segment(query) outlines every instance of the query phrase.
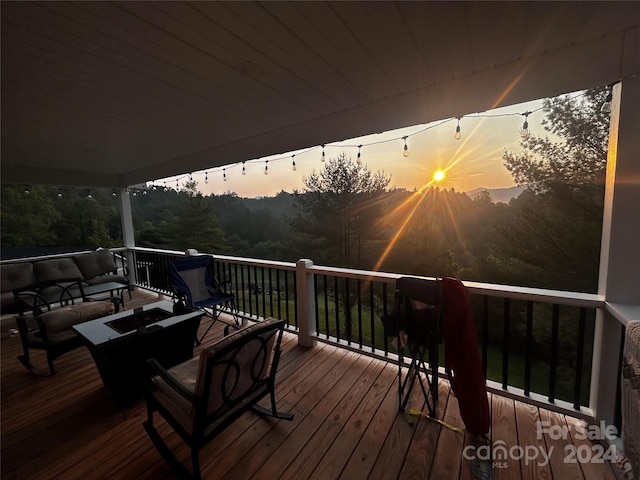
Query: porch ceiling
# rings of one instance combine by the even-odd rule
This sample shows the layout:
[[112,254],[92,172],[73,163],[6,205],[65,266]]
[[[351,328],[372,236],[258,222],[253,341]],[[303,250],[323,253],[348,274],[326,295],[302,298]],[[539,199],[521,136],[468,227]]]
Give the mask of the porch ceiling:
[[2,181],[9,183],[51,183],[118,187],[363,135],[614,82],[640,70],[640,2],[626,2],[227,2],[79,2],[2,2],[2,113]]

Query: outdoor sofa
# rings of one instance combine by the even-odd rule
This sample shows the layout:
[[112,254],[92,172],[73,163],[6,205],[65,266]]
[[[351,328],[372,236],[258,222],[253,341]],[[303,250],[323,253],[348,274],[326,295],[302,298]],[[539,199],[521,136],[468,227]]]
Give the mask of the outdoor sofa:
[[80,280],[84,286],[90,286],[114,282],[122,284],[124,289],[130,292],[131,286],[125,268],[123,274],[119,274],[117,264],[111,251],[107,249],[100,249],[95,251],[42,260],[0,264],[0,306],[2,313],[19,313],[21,307],[18,303],[14,291],[48,283],[76,280]]

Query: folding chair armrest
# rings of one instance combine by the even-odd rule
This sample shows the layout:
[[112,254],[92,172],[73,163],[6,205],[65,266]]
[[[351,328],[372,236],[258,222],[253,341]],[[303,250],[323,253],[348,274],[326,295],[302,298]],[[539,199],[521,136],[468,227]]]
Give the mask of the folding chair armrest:
[[189,401],[194,402],[196,398],[194,394],[177,381],[167,371],[155,358],[148,358],[146,361],[148,367],[151,374],[147,382],[149,387],[153,388],[150,380],[151,376],[156,375],[160,377],[172,388],[179,394]]

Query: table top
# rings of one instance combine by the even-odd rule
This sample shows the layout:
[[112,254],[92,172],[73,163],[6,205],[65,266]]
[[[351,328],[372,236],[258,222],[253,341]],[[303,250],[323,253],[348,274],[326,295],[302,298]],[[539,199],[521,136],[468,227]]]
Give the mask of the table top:
[[[118,313],[75,325],[72,327],[74,331],[90,344],[94,346],[99,346],[110,341],[120,339],[137,334],[136,330],[124,333],[120,333],[108,325],[107,322],[131,316],[140,311],[145,311],[157,308],[164,310],[168,312],[173,312],[173,302],[169,300],[165,300],[146,305],[139,310],[137,309],[129,310]],[[175,315],[152,324],[154,328],[165,328],[190,319],[201,316],[203,312],[199,310],[193,312],[181,315]]]
[[44,284],[42,287],[29,287],[17,291],[18,298],[22,304],[32,308],[35,306],[42,307],[93,295],[126,289],[128,286],[120,282],[108,282],[100,284],[90,285],[82,285],[80,280],[70,280],[57,283]]
[[92,295],[100,293],[104,293],[116,290],[120,290],[128,288],[128,285],[123,283],[113,281],[115,282],[109,282],[101,283],[90,285],[83,285],[82,289],[85,295]]

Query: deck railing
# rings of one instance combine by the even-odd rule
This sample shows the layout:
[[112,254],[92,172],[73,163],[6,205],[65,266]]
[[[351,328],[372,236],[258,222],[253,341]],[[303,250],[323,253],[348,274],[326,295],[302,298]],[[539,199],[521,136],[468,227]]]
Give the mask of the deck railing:
[[[590,394],[596,313],[605,304],[598,295],[468,282],[464,282],[470,296],[476,324],[480,354],[489,389],[525,401],[589,417]],[[393,309],[394,282],[402,275],[313,265],[309,260],[292,263],[214,255],[218,280],[230,281],[241,313],[249,318],[274,317],[286,319],[289,329],[318,340],[331,342],[366,354],[394,360],[396,352],[388,338],[384,336],[380,317]],[[183,252],[136,248],[134,252],[140,286],[171,294],[168,272],[169,263]]]
[[[488,389],[524,401],[580,416],[591,417],[592,387],[595,358],[599,358],[594,350],[597,312],[605,307],[603,299],[598,295],[468,282],[464,282],[471,300],[478,337],[478,344]],[[290,330],[298,333],[302,345],[311,345],[317,340],[329,342],[370,355],[395,361],[396,352],[389,339],[384,336],[380,317],[393,309],[395,280],[402,275],[314,265],[310,260],[301,260],[295,263],[214,255],[217,279],[229,282],[243,316],[254,319],[272,317],[285,319]],[[130,279],[138,286],[168,295],[173,294],[169,273],[170,262],[185,254],[181,252],[144,248],[113,249],[119,259],[128,258]],[[601,358],[595,361],[613,361]]]

